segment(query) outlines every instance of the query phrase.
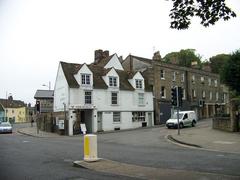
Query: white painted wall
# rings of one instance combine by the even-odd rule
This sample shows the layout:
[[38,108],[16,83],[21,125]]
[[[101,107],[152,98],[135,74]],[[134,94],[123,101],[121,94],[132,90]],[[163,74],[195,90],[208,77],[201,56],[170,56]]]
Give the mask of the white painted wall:
[[115,69],[124,70],[119,60],[117,55],[115,53],[114,55],[110,60],[104,67],[105,68],[109,68],[114,67]]
[[[74,75],[75,78],[78,83],[81,87],[83,86],[87,87],[91,87],[92,89],[93,83],[93,74],[86,64],[84,64],[78,72],[78,73]],[[83,74],[88,74],[92,75],[90,77],[90,85],[82,85],[82,81],[81,76]]]
[[102,77],[107,86],[109,87],[109,77],[117,77],[117,87],[111,87],[114,88],[119,88],[119,76],[115,69],[113,68],[106,74],[107,75]]
[[64,107],[63,103],[67,104],[66,105],[67,110],[68,109],[69,99],[69,87],[65,77],[60,62],[59,65],[56,79],[55,83],[54,94],[54,108],[53,106],[54,112],[64,111]]
[[[67,107],[67,111],[69,108],[69,135],[72,135],[72,127],[75,120],[76,122],[76,115],[71,111],[77,106],[85,106],[85,90],[92,90],[92,106],[88,109],[93,109],[86,114],[87,118],[92,122],[87,125],[90,126],[93,132],[97,132],[98,123],[97,120],[97,112],[103,112],[102,123],[103,130],[106,131],[114,130],[114,128],[119,127],[122,129],[127,129],[141,127],[143,122],[132,122],[132,111],[142,111],[146,112],[146,122],[148,122],[148,112],[152,112],[152,125],[153,123],[153,97],[152,92],[144,92],[144,89],[140,90],[131,91],[119,90],[119,87],[115,88],[101,89],[93,89],[92,83],[90,86],[81,86],[81,77],[81,73],[87,73],[92,74],[92,73],[85,64],[75,76],[76,80],[80,83],[80,88],[69,88],[62,69],[61,65],[59,65],[55,86],[54,97],[54,111],[63,111],[64,109],[63,103],[66,103]],[[111,92],[118,92],[118,105],[111,105]],[[108,76],[118,76],[118,87],[119,85],[119,78],[117,73],[115,69],[111,69],[105,77],[105,81],[108,86]],[[117,123],[113,122],[113,111],[121,112],[121,122]],[[138,92],[144,93],[144,105],[138,105]],[[144,79],[140,73],[136,73],[133,80],[135,85],[135,79]]]
[[128,80],[129,82],[132,86],[133,87],[136,89],[136,84],[135,80],[138,79],[138,80],[142,80],[142,89],[145,89],[145,86],[144,79],[140,72],[137,72],[134,76],[133,78]]
[[[144,95],[144,105],[139,105],[138,102],[138,95],[139,91],[118,91],[119,104],[117,105],[111,105],[111,89],[107,89],[109,90],[94,90],[94,97],[93,97],[95,109],[96,113],[98,111],[103,112],[102,123],[103,130],[106,131],[114,130],[115,127],[120,127],[120,129],[127,129],[140,127],[142,126],[142,122],[132,122],[132,111],[142,111],[146,112],[146,121],[149,126],[148,117],[148,112],[152,112],[152,125],[154,124],[153,121],[153,99],[152,92],[145,92]],[[113,122],[113,111],[121,112],[121,122],[119,123]],[[96,131],[97,126],[93,129]]]

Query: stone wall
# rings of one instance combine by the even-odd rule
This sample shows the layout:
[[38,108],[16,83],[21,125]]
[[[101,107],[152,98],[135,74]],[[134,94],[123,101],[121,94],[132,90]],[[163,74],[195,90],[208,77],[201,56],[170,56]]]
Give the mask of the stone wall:
[[216,117],[212,119],[214,120],[213,121],[212,125],[213,129],[217,129],[227,131],[233,132],[233,129],[231,127],[231,122],[230,117]]
[[56,117],[63,119],[65,118],[64,113],[65,112],[58,112],[56,113],[42,113],[38,115],[37,116],[36,121],[38,124],[40,130],[42,131],[51,132],[55,132],[60,134],[64,134],[64,132],[61,132],[58,128],[56,124]]

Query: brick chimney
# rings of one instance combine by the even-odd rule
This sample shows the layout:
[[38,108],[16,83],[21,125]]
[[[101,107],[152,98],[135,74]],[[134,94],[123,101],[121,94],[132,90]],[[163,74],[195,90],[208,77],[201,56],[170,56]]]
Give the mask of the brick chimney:
[[97,49],[99,50],[95,50],[95,54],[94,61],[95,64],[99,63],[101,60],[107,57],[109,57],[109,51],[107,50],[103,51],[102,49]]
[[210,64],[204,64],[202,68],[202,69],[206,71],[211,72],[211,69]]
[[193,68],[197,68],[195,69],[199,68],[198,63],[197,61],[192,61],[191,63],[191,67]]
[[95,50],[94,63],[98,63],[102,58],[103,50],[99,49],[100,50]]
[[162,59],[159,51],[155,52],[152,59],[157,61],[161,61],[161,59]]

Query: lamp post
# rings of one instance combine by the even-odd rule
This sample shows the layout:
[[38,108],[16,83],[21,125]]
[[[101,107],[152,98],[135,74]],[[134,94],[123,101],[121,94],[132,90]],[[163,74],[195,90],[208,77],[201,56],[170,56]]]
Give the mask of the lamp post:
[[8,105],[10,105],[9,101],[8,103],[9,99],[9,96],[12,96],[12,93],[10,93],[6,92],[6,104],[5,117],[6,115],[5,121],[9,121],[8,118],[7,114],[8,116]]
[[50,91],[51,89],[51,82],[49,80],[49,85],[43,84],[41,85],[44,86],[45,86],[49,88]]
[[67,123],[66,110],[66,103],[63,103],[64,107],[64,127],[65,135],[68,135],[67,130],[68,126],[67,128]]

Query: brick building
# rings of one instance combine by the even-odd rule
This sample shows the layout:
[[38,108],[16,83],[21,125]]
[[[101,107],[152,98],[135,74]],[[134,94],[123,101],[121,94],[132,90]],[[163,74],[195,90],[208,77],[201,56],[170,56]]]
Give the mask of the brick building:
[[195,110],[198,116],[198,119],[212,117],[219,111],[220,111],[225,104],[223,100],[226,95],[226,92],[223,93],[223,90],[220,85],[220,76],[211,72],[209,67],[204,67],[201,71],[194,63],[192,67],[185,67],[172,63],[163,62],[159,53],[155,53],[153,58],[149,59],[130,55],[122,62],[123,68],[129,71],[133,71],[140,70],[144,76],[148,81],[148,82],[153,88],[154,101],[155,115],[155,124],[164,124],[174,110],[171,104],[171,88],[174,86],[179,86],[183,88],[183,105],[180,110]]

